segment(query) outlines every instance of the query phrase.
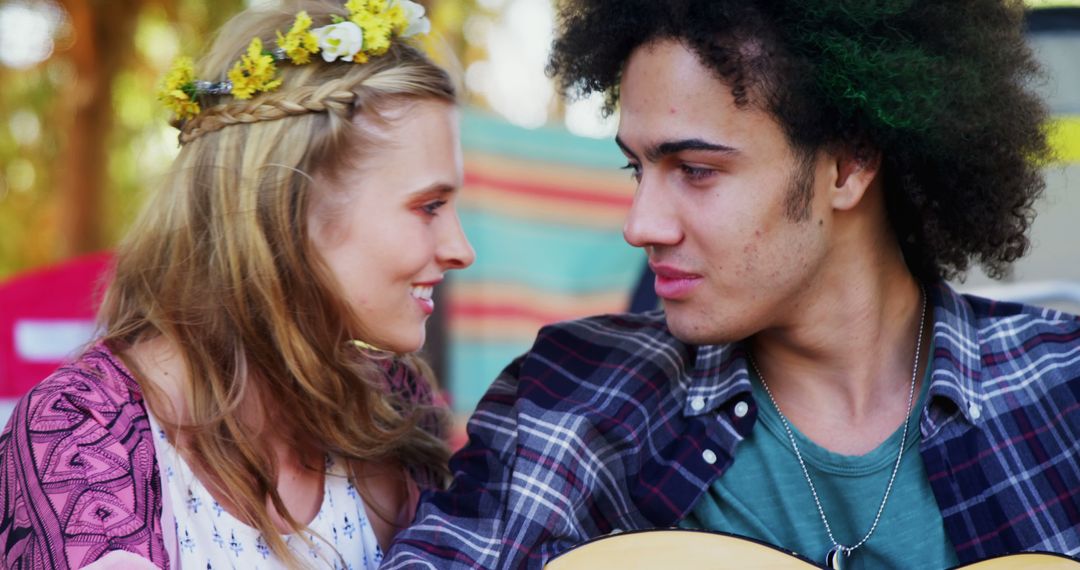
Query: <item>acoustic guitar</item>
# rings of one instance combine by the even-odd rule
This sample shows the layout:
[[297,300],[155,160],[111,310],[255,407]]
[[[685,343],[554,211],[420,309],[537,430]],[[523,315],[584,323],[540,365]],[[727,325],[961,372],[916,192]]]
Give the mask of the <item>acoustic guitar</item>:
[[[544,566],[545,570],[591,570],[602,569],[637,570],[681,569],[696,570],[817,570],[827,568],[797,554],[756,540],[725,533],[684,529],[629,531],[597,538],[581,544],[555,557]],[[1030,552],[992,558],[959,567],[965,570],[1080,570],[1080,561],[1059,554]]]

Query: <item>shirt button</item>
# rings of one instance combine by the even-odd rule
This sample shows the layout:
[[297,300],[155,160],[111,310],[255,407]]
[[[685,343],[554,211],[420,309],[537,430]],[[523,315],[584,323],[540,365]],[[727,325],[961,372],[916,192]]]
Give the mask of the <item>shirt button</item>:
[[739,401],[734,407],[734,413],[736,417],[741,418],[745,417],[749,411],[749,407],[748,403],[744,401]]
[[701,411],[705,407],[705,403],[704,398],[699,396],[692,399],[691,404],[691,408],[695,411]]
[[970,403],[968,410],[970,415],[972,419],[978,419],[981,415],[981,407],[974,403]]
[[717,459],[716,454],[711,450],[707,449],[702,453],[702,457],[706,463],[710,464],[710,465],[715,463]]

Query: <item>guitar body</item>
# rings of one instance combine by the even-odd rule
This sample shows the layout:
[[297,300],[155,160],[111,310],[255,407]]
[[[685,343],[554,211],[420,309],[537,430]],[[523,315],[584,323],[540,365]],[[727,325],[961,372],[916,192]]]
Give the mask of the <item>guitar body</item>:
[[549,561],[544,570],[577,570],[610,568],[624,570],[656,570],[674,568],[696,570],[738,569],[743,570],[813,570],[821,567],[796,554],[765,543],[734,535],[705,531],[676,529],[625,532],[598,538],[581,544]]
[[[608,568],[623,570],[655,570],[673,568],[693,570],[810,570],[826,568],[795,553],[753,539],[717,532],[681,529],[633,531],[602,537],[585,542],[554,558],[545,565],[545,570],[591,570]],[[1022,553],[988,559],[961,567],[956,570],[1080,570],[1080,561],[1059,554],[1041,553]]]

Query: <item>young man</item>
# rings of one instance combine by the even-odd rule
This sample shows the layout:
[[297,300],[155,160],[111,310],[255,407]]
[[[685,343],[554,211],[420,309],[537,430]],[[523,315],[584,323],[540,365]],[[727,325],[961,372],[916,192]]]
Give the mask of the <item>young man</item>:
[[388,567],[537,567],[574,544],[620,530],[680,526],[725,531],[769,542],[817,561],[854,568],[938,568],[1030,549],[1077,555],[1080,546],[1080,319],[1058,312],[958,295],[943,280],[979,263],[996,276],[1026,250],[1032,203],[1043,187],[1038,168],[1046,154],[1043,107],[1026,85],[1036,70],[1021,36],[1019,3],[809,0],[799,2],[588,0],[566,6],[551,66],[565,87],[606,91],[621,115],[617,141],[639,186],[623,232],[628,242],[647,251],[664,312],[598,317],[544,328],[532,349],[500,374],[469,423],[470,442],[451,462],[456,479],[448,491],[426,496],[413,527],[401,534],[388,556]]

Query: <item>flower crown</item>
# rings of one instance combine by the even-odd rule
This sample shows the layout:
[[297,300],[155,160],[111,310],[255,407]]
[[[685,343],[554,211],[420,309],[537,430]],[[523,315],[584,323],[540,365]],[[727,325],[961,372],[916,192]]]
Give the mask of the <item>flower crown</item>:
[[347,0],[344,5],[349,17],[332,16],[332,24],[310,30],[313,21],[305,11],[298,12],[290,30],[284,36],[278,30],[275,49],[267,50],[258,36],[250,41],[246,53],[227,73],[227,80],[214,82],[195,79],[193,60],[189,57],[178,57],[163,81],[158,97],[182,122],[197,116],[201,110],[198,98],[202,95],[231,95],[237,99],[246,100],[258,92],[270,92],[280,87],[282,81],[277,75],[277,62],[288,61],[295,65],[309,64],[312,55],[319,54],[327,62],[342,60],[361,64],[367,62],[370,56],[380,56],[388,50],[394,37],[407,37],[430,32],[430,25],[423,6],[410,0]]

